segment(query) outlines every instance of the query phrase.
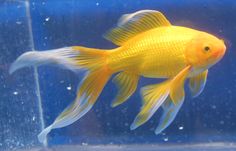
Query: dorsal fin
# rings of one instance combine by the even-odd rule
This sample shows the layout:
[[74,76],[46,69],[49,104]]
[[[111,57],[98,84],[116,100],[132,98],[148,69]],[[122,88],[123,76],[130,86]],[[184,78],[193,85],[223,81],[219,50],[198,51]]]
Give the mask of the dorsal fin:
[[155,28],[163,26],[168,26],[172,25],[170,23],[161,12],[153,10],[142,10],[131,14],[126,14],[122,16],[119,20],[117,24],[117,27],[111,30],[104,35],[105,39],[106,39],[112,42],[117,45],[121,45],[128,40],[136,35],[149,30]]

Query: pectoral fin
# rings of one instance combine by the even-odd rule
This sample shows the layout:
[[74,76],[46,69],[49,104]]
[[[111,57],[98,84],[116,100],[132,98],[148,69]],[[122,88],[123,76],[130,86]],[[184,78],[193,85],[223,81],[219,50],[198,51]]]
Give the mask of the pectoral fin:
[[111,106],[114,107],[115,107],[121,104],[127,100],[135,91],[136,90],[139,78],[139,76],[133,73],[127,72],[122,72],[120,73],[114,77],[113,81],[117,86],[119,89],[118,93]]
[[185,94],[184,89],[184,83],[189,72],[190,68],[190,66],[188,66],[179,73],[173,80],[171,84],[170,93],[170,95],[162,105],[163,111],[159,124],[155,131],[155,134],[159,134],[160,133],[165,129],[172,123],[181,107],[184,101]]
[[189,72],[190,68],[190,66],[188,66],[182,70],[178,75],[174,77],[171,83],[170,92],[170,97],[174,104],[178,104],[183,100],[184,100],[185,93],[184,88],[184,83],[187,76]]
[[190,78],[189,82],[189,86],[192,93],[193,98],[194,97],[198,97],[196,96],[200,95],[204,88],[206,83],[208,72],[208,70],[205,70],[205,71],[191,78]]
[[[184,99],[184,83],[187,76],[190,70],[190,66],[187,66],[178,74],[172,79],[163,82],[159,84],[152,85],[144,87],[142,90],[143,101],[143,105],[141,110],[139,114],[136,117],[130,128],[131,128],[131,130],[135,129],[149,120],[152,116],[157,110],[164,102],[167,98],[169,95],[172,101],[172,103],[168,102],[164,105],[167,109],[166,113],[161,121],[161,123],[168,123],[163,125],[167,125],[161,127],[166,127],[172,122],[174,118],[177,113],[175,110],[171,113],[173,111],[168,107],[173,105],[175,107],[182,103]],[[166,121],[166,117],[170,116],[168,114],[170,114],[171,118],[167,118],[167,122]]]
[[160,133],[165,129],[172,123],[176,116],[184,101],[185,100],[183,100],[176,105],[172,102],[170,98],[168,98],[162,105],[163,111],[162,115],[160,119],[159,124],[155,131],[155,134],[159,134]]

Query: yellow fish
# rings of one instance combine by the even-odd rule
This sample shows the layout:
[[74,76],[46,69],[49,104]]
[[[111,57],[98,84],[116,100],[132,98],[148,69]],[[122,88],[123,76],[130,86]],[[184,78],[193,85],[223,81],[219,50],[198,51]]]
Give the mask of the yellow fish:
[[130,128],[133,130],[144,123],[151,118],[158,108],[163,107],[163,114],[155,133],[158,134],[166,128],[173,121],[183,102],[185,97],[184,84],[187,78],[189,81],[189,86],[194,97],[198,96],[204,88],[207,77],[208,69],[220,60],[224,56],[226,49],[224,42],[211,34],[201,31],[179,26],[173,26],[165,17],[161,12],[153,10],[143,10],[130,14],[123,15],[119,21],[117,27],[105,34],[105,38],[118,46],[117,48],[110,50],[106,50],[90,48],[79,46],[68,47],[45,51],[32,51],[22,54],[12,65],[9,72],[12,73],[18,69],[26,66],[39,65],[50,63],[55,63],[72,70],[85,69],[88,71],[84,79],[80,84],[75,101],[60,114],[53,123],[42,131],[38,137],[40,142],[44,141],[48,133],[53,129],[64,127],[71,124],[79,119],[91,109],[107,82],[113,74],[118,73],[113,80],[119,88],[118,94],[112,103],[112,108],[124,102],[135,92],[140,76],[151,78],[164,78],[166,80],[158,84],[149,85],[144,87],[141,92],[143,100],[143,105],[140,112],[135,119]]

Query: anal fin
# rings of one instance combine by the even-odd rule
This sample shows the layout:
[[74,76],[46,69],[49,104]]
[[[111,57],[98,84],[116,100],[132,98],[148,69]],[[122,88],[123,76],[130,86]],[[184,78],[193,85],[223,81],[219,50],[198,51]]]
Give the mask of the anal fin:
[[180,101],[179,103],[175,105],[170,98],[169,96],[163,104],[162,103],[163,112],[159,122],[159,124],[156,129],[155,132],[155,134],[159,134],[171,124],[175,118],[184,101],[185,100]]
[[167,81],[160,84],[156,84],[144,87],[142,90],[143,102],[143,106],[140,112],[136,117],[130,128],[131,130],[135,129],[150,119],[151,117],[162,104],[168,96],[169,94],[169,82],[171,81]]
[[[190,70],[191,66],[187,66],[182,70],[173,78],[165,81],[159,84],[156,84],[144,87],[142,90],[143,101],[143,105],[140,112],[139,113],[136,117],[130,128],[131,128],[131,130],[135,129],[149,120],[152,116],[163,103],[167,100],[171,100],[171,102],[167,102],[163,105],[166,109],[166,113],[164,114],[163,119],[162,121],[161,119],[161,123],[166,123],[165,120],[169,121],[171,122],[167,122],[166,127],[172,122],[174,118],[166,118],[170,115],[165,115],[166,114],[174,114],[169,117],[174,117],[177,113],[177,111],[175,115],[175,112],[171,113],[172,112],[172,108],[168,107],[173,105],[173,110],[179,110],[178,107],[184,100],[185,95],[184,88],[184,83],[187,76]],[[168,98],[168,95],[170,99],[166,99]],[[161,126],[164,127],[166,126]]]
[[115,107],[125,102],[135,91],[136,90],[139,78],[139,76],[137,74],[129,72],[122,72],[120,73],[114,77],[113,82],[116,84],[119,89],[118,93],[116,97],[112,102],[111,106],[114,107]]

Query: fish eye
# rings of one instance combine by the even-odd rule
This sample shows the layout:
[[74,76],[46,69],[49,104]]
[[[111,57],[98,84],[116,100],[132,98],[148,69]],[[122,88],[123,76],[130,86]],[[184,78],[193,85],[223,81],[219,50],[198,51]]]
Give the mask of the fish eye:
[[210,51],[210,47],[209,46],[205,46],[204,49],[205,53],[206,52]]

